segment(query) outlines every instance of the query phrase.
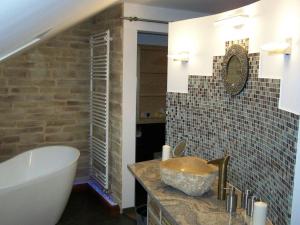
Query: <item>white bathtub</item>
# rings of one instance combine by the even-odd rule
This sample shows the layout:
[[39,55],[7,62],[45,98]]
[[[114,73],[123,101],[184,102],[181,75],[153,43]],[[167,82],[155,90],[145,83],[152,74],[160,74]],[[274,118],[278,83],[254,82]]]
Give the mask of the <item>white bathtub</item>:
[[74,148],[65,146],[52,146],[48,147],[44,147],[25,152],[0,164],[0,225],[55,225],[60,218],[70,195],[75,174],[78,160],[80,154],[78,150]]

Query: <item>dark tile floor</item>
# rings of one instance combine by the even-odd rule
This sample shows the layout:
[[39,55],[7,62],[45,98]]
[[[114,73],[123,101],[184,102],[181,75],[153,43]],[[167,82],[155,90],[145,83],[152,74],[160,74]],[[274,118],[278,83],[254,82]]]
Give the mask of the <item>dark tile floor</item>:
[[111,213],[109,211],[93,193],[89,192],[73,192],[70,197],[68,204],[63,214],[61,219],[57,225],[136,225],[136,221],[129,217],[125,215],[114,215]]

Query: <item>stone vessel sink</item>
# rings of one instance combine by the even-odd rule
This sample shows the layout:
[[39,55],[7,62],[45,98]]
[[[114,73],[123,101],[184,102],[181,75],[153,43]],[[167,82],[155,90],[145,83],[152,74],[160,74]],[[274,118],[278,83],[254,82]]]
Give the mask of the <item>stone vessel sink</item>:
[[164,161],[160,162],[160,173],[162,182],[175,188],[180,190],[188,195],[195,196],[200,196],[206,192],[210,189],[217,176],[218,172],[218,167],[207,163],[207,161],[197,157],[192,157],[188,156],[186,157],[174,158]]

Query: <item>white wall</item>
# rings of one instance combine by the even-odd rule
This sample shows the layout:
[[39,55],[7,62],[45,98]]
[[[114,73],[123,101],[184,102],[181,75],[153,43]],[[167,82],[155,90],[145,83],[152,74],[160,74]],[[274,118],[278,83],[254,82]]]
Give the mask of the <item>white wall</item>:
[[[216,15],[171,23],[169,26],[169,54],[174,54],[183,51],[189,51],[191,55],[190,61],[186,64],[182,64],[169,59],[168,66],[168,91],[186,93],[188,88],[188,75],[193,75],[212,76],[212,56],[225,55],[225,41],[247,38],[250,38],[249,49],[249,53],[259,52],[262,45],[270,42],[283,40],[290,37],[293,39],[291,56],[287,57],[280,55],[270,56],[266,53],[262,53],[260,59],[260,72],[259,77],[264,78],[282,79],[279,107],[284,110],[300,114],[300,92],[298,92],[300,81],[300,0],[263,0],[239,9]],[[242,28],[238,29],[226,26],[218,26],[214,25],[215,21],[239,14],[245,14],[249,15],[250,19]]]
[[[168,33],[168,25],[154,23],[138,22],[130,22],[126,20],[124,21],[123,46],[123,93],[122,100],[123,104],[122,135],[122,208],[126,208],[134,206],[134,189],[135,187],[134,178],[127,168],[128,163],[129,164],[135,163],[135,143],[136,121],[136,108],[137,70],[137,35],[139,31],[148,31],[158,33]],[[173,10],[169,9],[145,6],[135,4],[125,3],[124,6],[124,16],[135,16],[148,19],[171,21],[201,16],[201,13],[190,12],[181,10]]]
[[[183,51],[189,51],[191,55],[190,61],[185,64],[179,62],[175,62],[171,59],[168,60],[168,92],[188,93],[188,75],[212,76],[212,56],[225,55],[225,41],[249,38],[249,53],[261,52],[259,77],[264,78],[281,79],[281,88],[280,93],[279,108],[300,115],[300,12],[300,0],[261,0],[261,1],[239,9],[216,15],[171,23],[169,26],[169,54],[173,54]],[[298,225],[300,220],[300,132],[299,132],[295,173],[295,183],[293,196],[292,215],[292,225]],[[263,44],[275,41],[280,41],[292,37],[292,52],[290,56],[278,55],[271,56],[259,50]],[[223,18],[240,14],[245,14],[249,15],[250,19],[243,27],[238,29],[230,27],[220,26],[215,26],[214,22]]]

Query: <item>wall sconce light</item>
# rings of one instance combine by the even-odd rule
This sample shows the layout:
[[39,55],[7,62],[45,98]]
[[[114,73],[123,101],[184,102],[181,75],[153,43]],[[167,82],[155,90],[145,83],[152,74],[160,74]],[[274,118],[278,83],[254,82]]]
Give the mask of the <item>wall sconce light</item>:
[[172,54],[168,55],[168,59],[169,58],[173,59],[173,61],[179,61],[183,63],[187,63],[189,60],[189,52],[187,51],[183,51],[181,52],[180,52],[176,54]]
[[246,23],[249,18],[249,16],[247,15],[238,15],[230,17],[215,21],[214,25],[217,26],[229,26],[233,27],[237,29],[237,28],[241,28]]
[[268,52],[270,54],[282,54],[289,55],[291,54],[292,46],[292,40],[293,39],[289,38],[284,41],[279,42],[275,42],[267,43],[261,46],[261,50],[264,51]]

